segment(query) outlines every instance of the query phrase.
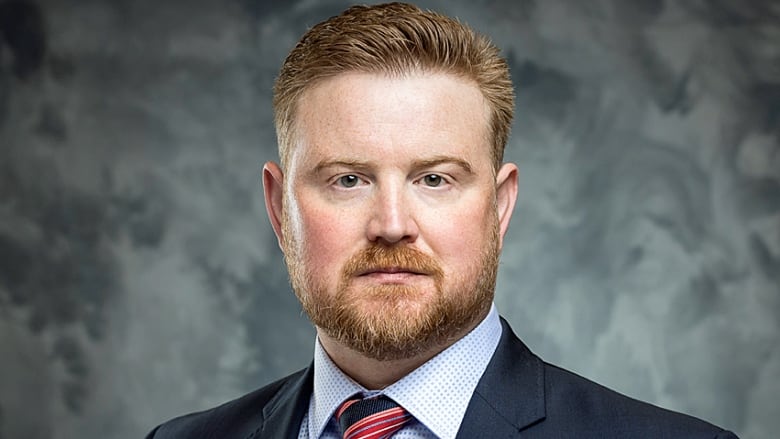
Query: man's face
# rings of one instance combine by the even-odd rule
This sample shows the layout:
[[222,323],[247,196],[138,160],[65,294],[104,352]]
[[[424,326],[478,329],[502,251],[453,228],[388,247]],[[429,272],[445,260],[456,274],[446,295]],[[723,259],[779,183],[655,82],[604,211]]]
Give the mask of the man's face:
[[347,73],[323,81],[304,93],[297,112],[296,137],[285,174],[273,164],[267,165],[264,178],[269,213],[283,249],[295,292],[321,335],[369,357],[381,360],[407,358],[451,343],[473,328],[487,312],[492,301],[500,246],[515,202],[517,173],[515,165],[505,165],[496,173],[492,166],[486,102],[475,84],[447,74],[415,74],[399,78],[363,73]]

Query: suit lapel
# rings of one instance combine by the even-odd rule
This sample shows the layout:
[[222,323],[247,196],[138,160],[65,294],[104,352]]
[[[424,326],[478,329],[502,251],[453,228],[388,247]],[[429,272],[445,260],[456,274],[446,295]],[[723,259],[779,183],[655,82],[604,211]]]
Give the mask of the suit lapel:
[[518,437],[521,430],[545,418],[544,372],[542,362],[518,339],[504,319],[501,318],[503,333],[496,351],[478,385],[470,402],[457,436],[458,439],[489,437],[494,438],[509,438]]
[[269,403],[263,409],[263,417],[262,434],[253,437],[270,438],[280,438],[297,439],[302,419],[308,408],[313,386],[313,363],[296,379],[290,381],[283,386]]
[[[502,317],[502,336],[498,346],[470,401],[457,437],[463,439],[488,437],[495,438],[517,438],[521,430],[545,418],[544,375],[543,364],[516,336]],[[251,437],[296,439],[303,417],[307,410],[313,387],[313,364],[300,376],[286,383],[263,409],[262,433]]]

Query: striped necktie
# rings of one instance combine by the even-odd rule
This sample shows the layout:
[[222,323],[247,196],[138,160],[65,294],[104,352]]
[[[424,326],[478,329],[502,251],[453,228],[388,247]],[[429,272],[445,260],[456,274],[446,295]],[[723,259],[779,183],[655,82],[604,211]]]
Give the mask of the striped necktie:
[[396,403],[383,395],[371,398],[346,400],[335,413],[341,429],[343,439],[381,439],[388,438],[402,427],[405,423],[411,419],[411,415]]

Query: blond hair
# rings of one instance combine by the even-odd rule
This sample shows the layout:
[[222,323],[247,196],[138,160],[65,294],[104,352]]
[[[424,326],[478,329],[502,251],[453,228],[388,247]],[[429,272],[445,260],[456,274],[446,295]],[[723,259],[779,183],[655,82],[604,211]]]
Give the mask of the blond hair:
[[296,108],[302,94],[322,80],[347,72],[359,72],[398,75],[420,72],[446,73],[472,80],[479,88],[488,104],[490,115],[489,134],[492,145],[491,156],[496,170],[502,162],[504,149],[508,139],[514,108],[514,93],[507,63],[489,39],[454,19],[404,3],[389,3],[373,6],[352,6],[342,13],[316,25],[307,31],[285,60],[275,84],[273,101],[280,159],[285,170],[293,142]]

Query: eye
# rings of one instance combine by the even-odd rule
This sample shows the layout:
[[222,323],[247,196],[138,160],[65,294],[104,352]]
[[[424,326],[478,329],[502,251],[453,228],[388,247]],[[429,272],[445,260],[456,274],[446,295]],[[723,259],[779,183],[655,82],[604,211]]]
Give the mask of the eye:
[[431,187],[436,187],[441,186],[444,182],[444,178],[437,174],[428,174],[423,177],[422,181],[426,186]]
[[337,181],[339,186],[346,188],[350,188],[354,187],[358,184],[360,180],[357,176],[352,174],[342,175],[344,176],[339,177]]

